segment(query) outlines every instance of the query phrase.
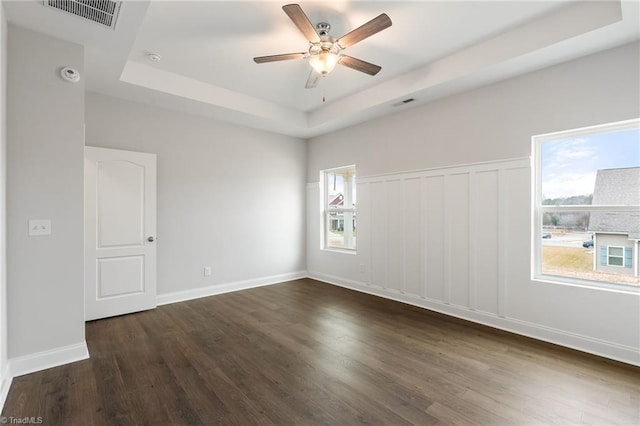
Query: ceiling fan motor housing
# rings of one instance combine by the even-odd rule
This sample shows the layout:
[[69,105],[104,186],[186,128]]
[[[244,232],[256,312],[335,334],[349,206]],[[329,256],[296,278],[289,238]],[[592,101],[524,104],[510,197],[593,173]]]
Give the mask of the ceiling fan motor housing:
[[328,36],[329,32],[331,28],[330,24],[329,24],[325,22],[321,22],[316,25],[316,27],[318,31],[318,35],[322,37],[323,36]]
[[330,53],[338,55],[341,49],[338,45],[329,34],[331,28],[330,24],[325,22],[321,22],[316,25],[317,31],[321,41],[316,43],[310,42],[309,55],[311,56],[316,55],[322,53]]
[[313,56],[314,55],[322,53],[332,53],[337,55],[341,50],[339,46],[335,43],[331,41],[323,41],[319,43],[312,43],[309,49],[309,54]]

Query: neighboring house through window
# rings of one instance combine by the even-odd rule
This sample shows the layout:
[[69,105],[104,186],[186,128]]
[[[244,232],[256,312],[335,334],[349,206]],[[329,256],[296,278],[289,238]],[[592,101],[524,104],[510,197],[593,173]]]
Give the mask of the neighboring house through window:
[[321,181],[323,185],[323,225],[324,241],[323,248],[355,251],[357,235],[356,222],[356,171],[355,166],[349,166],[321,171]]
[[640,286],[640,119],[626,121],[533,137],[534,172],[533,279],[548,279],[561,282],[608,286]]
[[[633,272],[633,260],[634,244],[640,240],[640,213],[632,212],[594,212],[590,214],[589,225],[588,229],[593,235],[595,253],[599,253],[599,259],[596,259],[594,267],[596,271],[617,273],[627,275],[638,275],[637,270]],[[606,205],[619,204],[631,206],[640,204],[640,167],[621,168],[598,170],[596,178],[592,205]],[[629,270],[619,270],[625,267]]]

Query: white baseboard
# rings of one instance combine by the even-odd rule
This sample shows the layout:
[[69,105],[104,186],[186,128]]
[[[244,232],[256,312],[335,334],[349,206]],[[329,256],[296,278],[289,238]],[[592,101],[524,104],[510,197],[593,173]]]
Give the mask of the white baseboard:
[[180,302],[205,297],[252,288],[280,283],[292,280],[307,278],[307,271],[297,271],[289,273],[247,280],[221,284],[205,287],[157,295],[156,302],[158,306],[168,304]]
[[13,378],[10,374],[9,368],[7,364],[7,366],[2,373],[0,380],[0,412],[4,407]]
[[12,358],[8,360],[8,369],[10,377],[16,377],[38,371],[90,358],[86,342],[83,342],[78,344],[61,347],[20,357]]
[[502,317],[489,313],[474,310],[461,306],[446,304],[437,300],[427,299],[369,285],[365,283],[346,279],[318,272],[309,271],[308,277],[316,280],[408,304],[488,326],[498,329],[518,334],[600,356],[633,365],[640,366],[640,354],[637,348],[622,345],[531,323],[515,319]]

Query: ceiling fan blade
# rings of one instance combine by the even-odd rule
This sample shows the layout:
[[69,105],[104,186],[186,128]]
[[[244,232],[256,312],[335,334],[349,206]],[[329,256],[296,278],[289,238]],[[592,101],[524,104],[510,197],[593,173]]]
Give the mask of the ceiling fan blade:
[[286,54],[272,55],[268,56],[254,57],[254,61],[257,63],[263,63],[279,61],[296,59],[300,59],[305,57],[305,53],[290,53]]
[[346,48],[359,42],[391,26],[392,22],[388,15],[384,13],[380,15],[361,26],[355,29],[337,40],[337,42],[342,48]]
[[319,43],[321,40],[314,27],[307,16],[302,9],[298,4],[289,4],[282,7],[284,11],[303,34],[311,43]]
[[308,89],[315,88],[319,82],[321,78],[321,75],[313,69],[311,69],[309,76],[306,83],[305,88]]
[[338,63],[342,65],[353,69],[373,76],[377,74],[382,68],[382,67],[347,55],[343,55]]

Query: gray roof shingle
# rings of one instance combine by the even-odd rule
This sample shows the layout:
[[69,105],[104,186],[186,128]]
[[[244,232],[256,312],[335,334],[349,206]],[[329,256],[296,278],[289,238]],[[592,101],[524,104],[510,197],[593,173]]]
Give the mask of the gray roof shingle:
[[[592,205],[640,205],[640,166],[630,168],[604,169],[597,171]],[[628,233],[630,239],[640,239],[640,213],[633,212],[625,213],[615,213],[595,212],[590,214],[589,230],[595,232],[615,232]]]

